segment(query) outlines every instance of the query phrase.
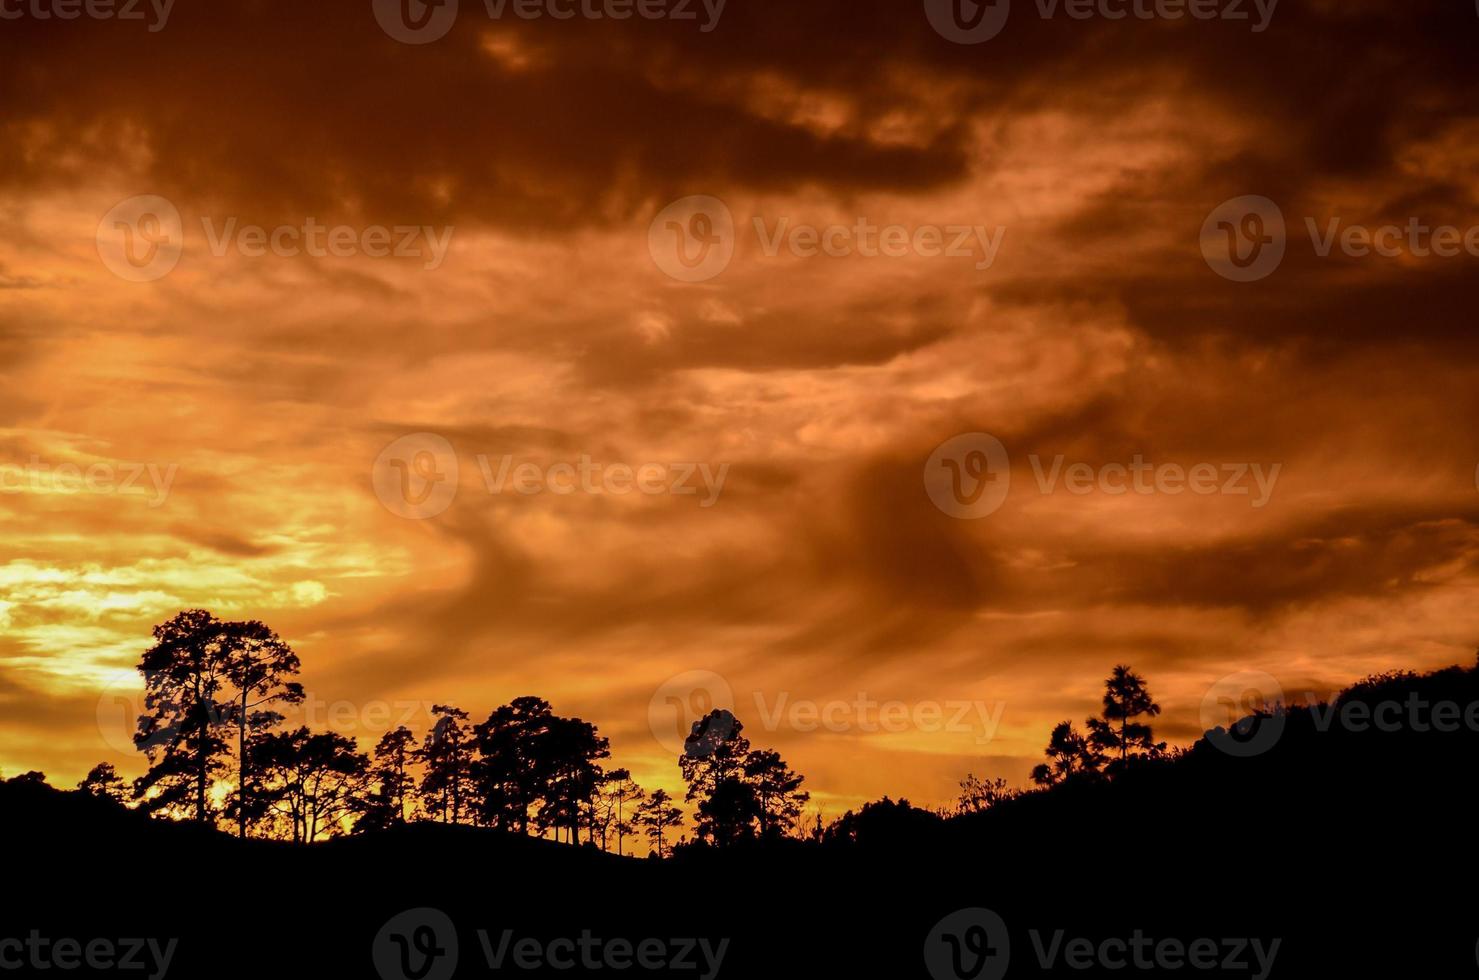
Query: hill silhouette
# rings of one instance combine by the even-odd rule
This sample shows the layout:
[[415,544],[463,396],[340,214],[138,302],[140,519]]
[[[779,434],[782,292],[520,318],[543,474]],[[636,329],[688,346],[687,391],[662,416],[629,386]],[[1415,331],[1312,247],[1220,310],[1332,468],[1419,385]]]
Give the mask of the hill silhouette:
[[[821,841],[759,840],[730,847],[687,847],[668,860],[619,858],[599,850],[489,829],[420,822],[312,845],[232,837],[213,829],[151,817],[78,791],[62,792],[26,777],[0,783],[0,821],[10,854],[4,936],[154,937],[179,940],[165,975],[395,977],[562,975],[566,945],[604,972],[727,977],[825,976],[960,977],[1100,974],[1072,966],[1070,950],[1107,949],[1113,962],[1140,947],[1151,975],[1356,976],[1382,971],[1433,978],[1473,974],[1479,926],[1467,893],[1475,873],[1473,807],[1479,671],[1455,668],[1424,675],[1386,675],[1357,684],[1326,704],[1275,709],[1203,738],[1186,751],[1125,766],[1111,778],[1073,780],[946,820],[900,801],[880,801],[843,820]],[[1001,923],[941,936],[936,924],[962,909],[987,909]],[[643,942],[655,970],[642,971],[632,959]],[[1198,961],[1216,968],[1189,969],[1186,960],[1198,940]]]

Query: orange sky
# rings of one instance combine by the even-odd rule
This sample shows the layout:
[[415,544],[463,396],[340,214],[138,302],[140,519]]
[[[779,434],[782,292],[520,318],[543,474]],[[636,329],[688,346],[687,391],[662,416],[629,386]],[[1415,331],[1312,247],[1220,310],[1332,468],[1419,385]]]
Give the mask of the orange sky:
[[[714,31],[672,21],[491,21],[469,2],[447,37],[418,46],[388,38],[364,3],[233,2],[177,5],[162,31],[119,21],[0,21],[0,534],[0,771],[40,768],[65,785],[103,758],[140,771],[120,729],[149,627],[187,606],[269,622],[300,651],[314,721],[373,741],[389,722],[424,728],[430,702],[454,702],[477,716],[524,693],[597,723],[642,784],[678,788],[664,684],[697,671],[722,678],[754,743],[780,749],[829,816],[884,793],[940,805],[968,769],[1023,784],[1055,721],[1094,712],[1103,678],[1117,661],[1144,671],[1166,711],[1157,730],[1183,743],[1200,733],[1202,695],[1228,673],[1265,670],[1291,692],[1328,691],[1372,670],[1468,662],[1478,641],[1474,257],[1319,255],[1305,223],[1479,225],[1472,19],[1465,4],[1288,1],[1261,34],[1225,22],[1042,21],[1029,6],[985,45],[954,45],[934,32],[918,3],[729,3]],[[1279,467],[1266,500],[1243,494],[1040,490],[1035,474],[1062,463]],[[1234,283],[1208,268],[1198,230],[1221,202],[1254,193],[1277,201],[1289,226],[1286,258],[1268,279]],[[975,431],[996,437],[1010,458],[1011,490],[989,517],[961,521],[932,504],[923,473],[937,446]],[[702,463],[723,489],[693,493],[488,492],[503,457],[519,463],[649,466],[655,482]],[[452,447],[456,497],[426,520],[397,515],[380,501],[399,473],[381,454],[406,436]],[[663,256],[669,204],[698,194],[722,201],[733,223],[731,262],[700,282]],[[179,261],[153,282],[120,277],[116,204],[159,195],[178,211]],[[905,255],[835,255],[767,244],[780,228],[858,226],[906,231]],[[212,246],[242,226],[352,228],[351,255],[255,254],[250,241]],[[430,228],[409,256],[372,257],[360,236],[372,226]],[[926,255],[917,233],[982,228],[965,255]],[[808,733],[811,704],[829,720]]]

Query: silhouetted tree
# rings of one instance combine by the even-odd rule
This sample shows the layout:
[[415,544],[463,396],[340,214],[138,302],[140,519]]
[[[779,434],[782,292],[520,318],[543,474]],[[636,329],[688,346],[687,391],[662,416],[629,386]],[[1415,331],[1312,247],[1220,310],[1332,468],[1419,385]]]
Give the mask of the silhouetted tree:
[[103,762],[93,767],[77,786],[78,790],[99,798],[122,804],[125,798],[125,783],[111,763]]
[[597,761],[610,756],[608,740],[599,735],[594,726],[580,719],[552,716],[543,734],[534,742],[536,769],[547,776],[542,794],[543,803],[535,815],[536,826],[542,831],[553,829],[558,840],[560,829],[567,831],[569,843],[576,843],[580,826],[588,822],[588,812],[604,774]]
[[907,799],[893,800],[885,796],[882,800],[866,803],[855,813],[850,810],[823,831],[823,842],[829,844],[850,844],[873,847],[889,847],[912,846],[922,837],[937,829],[942,823],[941,818],[935,813],[912,806]]
[[377,830],[404,824],[406,820],[406,803],[415,787],[415,780],[410,771],[415,752],[413,733],[403,725],[381,737],[373,752],[374,761],[367,774],[371,789],[359,802],[361,816],[356,825],[356,831]]
[[227,770],[222,758],[229,751],[221,735],[233,706],[221,696],[228,690],[230,662],[222,638],[222,622],[205,610],[188,610],[153,628],[154,646],[144,653],[138,667],[145,680],[145,714],[139,718],[134,741],[151,762],[148,771],[135,782],[134,790],[149,811],[176,808],[192,810],[195,821],[210,824],[214,819],[209,790],[213,780]]
[[1034,767],[1031,776],[1035,783],[1044,786],[1058,785],[1071,779],[1099,773],[1105,761],[1089,739],[1077,731],[1070,721],[1064,721],[1053,729],[1045,754],[1050,762]]
[[811,843],[820,843],[823,841],[825,832],[824,815],[822,808],[818,807],[814,817],[814,821],[806,834],[806,840]]
[[697,807],[697,831],[700,836],[718,846],[731,846],[754,837],[763,812],[755,787],[741,778],[726,778],[721,781],[714,791],[700,800]]
[[521,697],[494,710],[486,721],[474,727],[473,731],[479,756],[472,767],[480,824],[527,834],[530,809],[539,801],[549,776],[541,767],[546,755],[538,746],[547,733],[553,716],[549,703],[537,697]]
[[646,791],[631,779],[626,770],[616,770],[624,775],[617,779],[611,792],[616,802],[616,817],[614,827],[617,839],[619,857],[624,855],[624,838],[636,833],[635,817],[636,813],[635,807],[640,805],[646,797]]
[[599,763],[610,756],[609,743],[588,721],[555,715],[547,701],[534,697],[522,697],[494,710],[486,721],[471,729],[478,754],[470,769],[476,800],[475,813],[480,824],[526,834],[531,822],[540,833],[553,831],[556,838],[577,842],[581,826],[588,828],[588,840],[593,842],[602,825],[599,815],[601,787],[610,779]]
[[1018,796],[1017,790],[1011,789],[1004,777],[984,780],[977,777],[971,772],[959,784],[961,791],[956,804],[955,813],[962,814],[982,812],[1000,803]]
[[660,859],[666,856],[666,834],[681,827],[683,823],[683,813],[672,804],[672,800],[665,790],[657,789],[637,807],[635,822],[637,826],[644,828],[650,844]]
[[744,763],[750,752],[750,743],[743,735],[743,724],[727,709],[714,709],[694,723],[684,743],[684,751],[679,761],[681,774],[688,784],[686,799],[691,802],[697,800],[697,830],[701,837],[722,845],[732,843],[753,833],[754,824],[759,821],[759,803],[753,788],[744,781]]
[[1087,721],[1090,742],[1097,749],[1116,754],[1122,766],[1131,752],[1154,754],[1165,750],[1165,744],[1154,744],[1151,726],[1132,720],[1141,716],[1156,717],[1162,710],[1147,691],[1145,679],[1125,665],[1117,665],[1106,683],[1102,718],[1092,718]]
[[246,837],[246,775],[248,768],[248,734],[266,731],[281,723],[283,716],[272,710],[259,710],[272,703],[300,703],[305,698],[301,684],[285,680],[297,674],[301,666],[297,654],[269,627],[258,621],[220,623],[221,653],[225,662],[224,677],[237,690],[228,713],[238,730],[238,760],[239,836]]
[[22,787],[44,787],[48,786],[45,773],[35,770],[31,770],[5,780],[7,785]]
[[309,844],[321,836],[334,837],[343,832],[346,820],[354,813],[365,782],[369,759],[357,750],[355,740],[335,733],[312,733],[305,727],[290,732],[257,734],[251,739],[248,793],[231,799],[229,806],[250,823],[262,823],[284,818],[289,824],[292,841]]
[[746,756],[743,767],[744,778],[753,788],[759,808],[760,834],[764,837],[786,835],[793,829],[810,797],[808,793],[799,789],[804,777],[790,770],[777,752],[770,750],[753,750]]
[[750,743],[743,735],[743,724],[727,709],[715,709],[694,723],[685,741],[683,754],[680,758],[680,770],[688,786],[686,798],[690,802],[697,797],[712,795],[720,784],[728,779],[739,777],[742,773],[745,757],[750,753]]
[[472,774],[471,767],[472,739],[462,723],[469,717],[465,711],[447,705],[433,705],[432,712],[437,718],[417,754],[417,760],[425,767],[420,792],[423,804],[429,813],[447,823],[461,822],[464,803],[469,800]]

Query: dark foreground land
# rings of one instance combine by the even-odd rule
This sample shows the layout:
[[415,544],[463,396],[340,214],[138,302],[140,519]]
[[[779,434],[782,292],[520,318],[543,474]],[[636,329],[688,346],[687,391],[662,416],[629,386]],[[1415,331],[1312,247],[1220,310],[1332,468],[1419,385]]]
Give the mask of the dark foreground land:
[[[1340,716],[1300,708],[1261,722],[1281,727],[1271,748],[1242,759],[1204,740],[1178,759],[1131,768],[1115,780],[1030,794],[980,814],[938,822],[917,811],[879,806],[857,823],[855,842],[689,851],[670,861],[634,860],[490,831],[423,824],[306,847],[253,841],[151,819],[92,798],[36,785],[0,784],[0,818],[7,854],[0,922],[0,944],[0,980],[7,976],[235,977],[418,980],[498,976],[649,976],[755,978],[945,978],[1151,976],[1400,977],[1421,980],[1478,976],[1474,794],[1479,736],[1461,712],[1479,701],[1477,672],[1456,670],[1361,685],[1342,695]],[[48,942],[108,940],[118,947],[114,970],[36,968],[29,959],[32,930]],[[1459,725],[1434,725],[1438,703],[1457,705]],[[1365,726],[1357,705],[1399,705]],[[129,956],[130,939],[152,939]],[[158,962],[175,939],[167,970]]]

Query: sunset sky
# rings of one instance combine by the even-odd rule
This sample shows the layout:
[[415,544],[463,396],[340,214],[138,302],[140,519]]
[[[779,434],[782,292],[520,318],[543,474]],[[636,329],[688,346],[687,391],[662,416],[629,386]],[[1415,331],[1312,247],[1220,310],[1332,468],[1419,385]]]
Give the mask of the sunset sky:
[[[1201,734],[1203,695],[1228,674],[1266,672],[1290,695],[1331,690],[1373,671],[1471,662],[1479,642],[1479,385],[1475,255],[1414,247],[1408,226],[1479,226],[1479,18],[1472,4],[1431,0],[1282,0],[1263,31],[1229,20],[1046,17],[1022,0],[997,38],[963,45],[937,33],[919,0],[730,0],[717,21],[664,19],[496,19],[468,0],[445,37],[413,45],[390,36],[369,1],[179,0],[163,25],[117,19],[0,19],[0,772],[40,769],[65,786],[104,758],[137,776],[124,718],[151,627],[186,607],[270,623],[299,651],[314,724],[355,734],[365,750],[394,723],[424,730],[430,703],[455,703],[477,718],[525,693],[597,724],[642,785],[679,790],[665,697],[722,680],[753,743],[779,749],[829,818],[883,793],[940,806],[968,770],[1023,785],[1055,722],[1097,712],[1104,676],[1121,661],[1144,672],[1164,710],[1157,733],[1183,745]],[[935,504],[925,474],[936,449],[970,432],[993,436],[1010,460],[1010,487],[998,510],[968,521]],[[1274,201],[1288,226],[1283,262],[1265,278],[1235,282],[1207,253],[1214,209],[1251,194]],[[655,492],[518,492],[513,469],[578,463],[646,469]],[[1160,467],[1216,467],[1215,492],[1109,492],[1136,459]],[[287,254],[237,232],[348,228],[337,254]],[[1404,229],[1391,255],[1320,246],[1332,223]],[[382,502],[403,474],[454,497],[430,517]],[[170,236],[179,261],[150,282],[113,269]],[[675,229],[718,237],[717,268],[674,263]],[[881,732],[860,699],[903,703],[910,721]],[[795,704],[832,707],[833,730],[798,731]],[[695,221],[691,198],[721,201],[733,223]],[[691,465],[693,494],[665,492]],[[1093,468],[1089,484],[1064,482],[1075,463]],[[787,237],[813,227],[830,250]],[[1241,467],[1249,493],[1221,492]]]

